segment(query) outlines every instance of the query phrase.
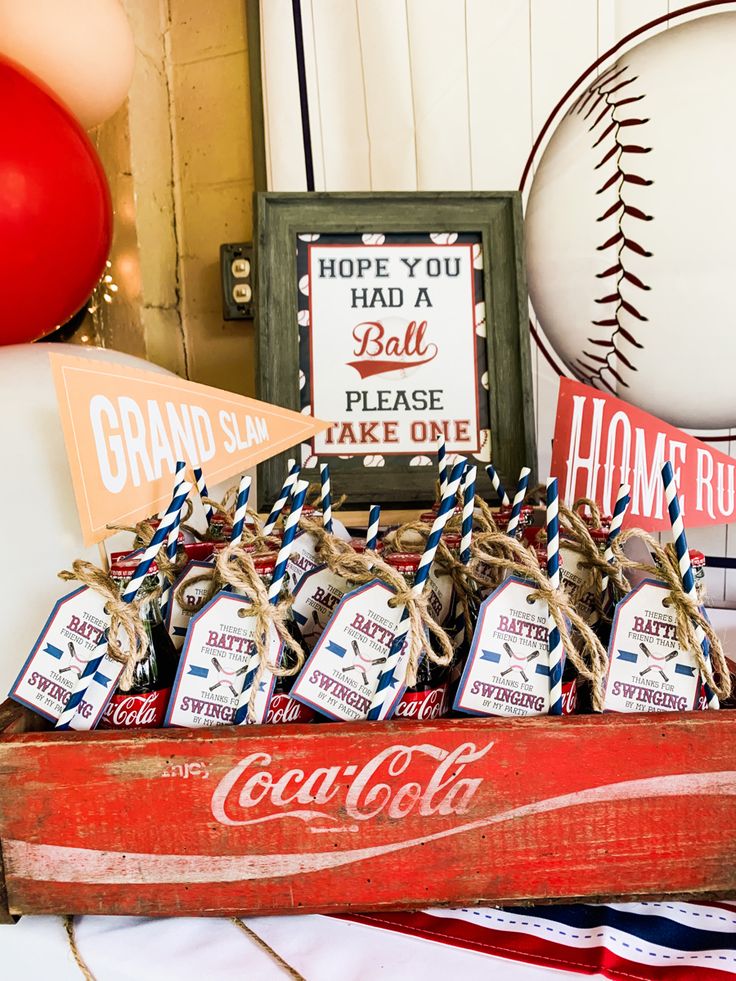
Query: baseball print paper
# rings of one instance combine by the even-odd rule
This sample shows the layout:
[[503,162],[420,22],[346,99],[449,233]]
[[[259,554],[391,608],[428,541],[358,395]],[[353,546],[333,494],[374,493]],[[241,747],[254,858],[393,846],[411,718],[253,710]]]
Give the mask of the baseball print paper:
[[59,408],[85,545],[100,541],[110,533],[107,524],[130,524],[152,514],[168,503],[177,459],[203,469],[211,486],[257,464],[326,428],[328,424],[303,414],[185,380],[125,366],[54,354],[50,355]]

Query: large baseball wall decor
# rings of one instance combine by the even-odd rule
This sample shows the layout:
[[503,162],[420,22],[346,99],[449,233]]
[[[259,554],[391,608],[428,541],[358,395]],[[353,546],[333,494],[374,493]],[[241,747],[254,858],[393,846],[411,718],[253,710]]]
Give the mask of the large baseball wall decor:
[[527,263],[531,300],[544,333],[574,377],[610,392],[679,426],[710,430],[736,425],[736,386],[734,382],[736,295],[729,285],[736,259],[736,195],[733,184],[736,137],[729,107],[736,84],[736,13],[707,16],[666,30],[629,50],[582,91],[565,114],[545,150],[533,179],[526,212]]

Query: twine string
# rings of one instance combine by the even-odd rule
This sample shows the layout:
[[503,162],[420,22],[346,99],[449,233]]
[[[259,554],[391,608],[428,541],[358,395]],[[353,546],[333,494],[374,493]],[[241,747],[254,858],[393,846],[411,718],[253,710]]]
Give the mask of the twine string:
[[[76,580],[92,589],[105,600],[104,611],[111,616],[107,635],[107,652],[112,659],[124,666],[117,686],[123,691],[129,691],[133,684],[136,665],[146,656],[150,638],[141,616],[141,604],[159,594],[161,590],[149,591],[130,602],[124,602],[121,598],[121,591],[112,577],[88,561],[78,559],[73,562],[71,571],[62,571],[57,575],[64,581]],[[119,638],[122,631],[126,644],[121,645]]]
[[[676,557],[668,546],[663,547],[653,536],[639,529],[630,529],[622,532],[612,541],[612,549],[617,562],[622,570],[633,570],[664,583],[668,588],[667,601],[674,611],[676,620],[676,639],[679,647],[693,654],[702,678],[721,700],[725,700],[731,693],[731,679],[722,644],[707,618],[701,611],[697,599],[693,599],[685,593]],[[625,543],[632,538],[638,538],[644,542],[654,560],[653,564],[635,561],[624,554]],[[702,630],[708,642],[710,650],[710,664],[706,660],[695,632],[696,626]]]
[[[267,671],[277,677],[289,677],[297,674],[304,665],[305,653],[301,645],[291,634],[288,627],[291,607],[290,599],[285,598],[274,604],[269,601],[267,589],[257,571],[250,553],[245,552],[233,543],[219,553],[215,567],[216,574],[223,585],[229,586],[234,592],[247,598],[251,602],[245,613],[256,617],[254,642],[258,656],[258,668],[251,686],[248,709],[248,716],[251,721],[255,718],[255,706],[259,685]],[[269,662],[269,638],[273,629],[286,649],[290,649],[294,656],[294,663],[288,667]]]
[[[581,678],[590,682],[593,708],[600,712],[603,702],[603,684],[608,662],[607,652],[594,632],[573,607],[569,598],[561,588],[555,590],[532,552],[519,542],[502,533],[493,533],[477,537],[470,565],[470,575],[482,585],[495,588],[509,573],[527,581],[534,587],[529,596],[530,601],[542,600],[547,603],[550,615],[559,631],[565,654]],[[572,634],[580,641],[580,650],[573,640]]]
[[[416,675],[420,661],[426,656],[434,665],[446,667],[453,661],[454,651],[445,631],[438,625],[429,612],[427,594],[414,595],[401,574],[371,550],[357,554],[349,544],[327,533],[319,522],[304,517],[300,522],[300,527],[315,538],[317,556],[331,571],[357,586],[379,579],[395,590],[396,596],[389,601],[392,606],[406,605],[410,625],[407,661],[406,682],[409,687],[416,683]],[[434,637],[438,651],[433,648],[430,637]]]
[[590,532],[589,526],[577,510],[568,508],[560,501],[559,512],[561,525],[568,534],[560,545],[565,549],[574,552],[583,558],[579,563],[580,568],[590,572],[590,579],[581,581],[570,593],[572,605],[578,607],[584,593],[591,592],[595,599],[595,613],[598,619],[607,620],[605,597],[603,587],[603,581],[607,576],[618,596],[624,596],[630,589],[616,552],[612,563],[608,562]]

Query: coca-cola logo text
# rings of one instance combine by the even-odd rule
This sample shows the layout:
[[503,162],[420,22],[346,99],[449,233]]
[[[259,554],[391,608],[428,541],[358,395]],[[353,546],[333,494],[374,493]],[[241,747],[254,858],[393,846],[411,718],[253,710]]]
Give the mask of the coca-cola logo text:
[[[380,816],[399,821],[414,813],[423,817],[466,814],[483,780],[466,773],[469,767],[487,754],[493,746],[493,741],[479,749],[471,742],[466,742],[449,751],[428,743],[413,746],[393,745],[378,753],[361,765],[350,764],[318,767],[309,772],[296,768],[278,771],[269,753],[255,752],[244,758],[222,778],[213,795],[211,805],[214,818],[223,825],[250,825],[270,821],[279,816],[296,818],[309,822],[319,819],[333,819],[333,814],[317,809],[329,804],[331,812],[338,811],[354,821],[366,821]],[[425,764],[427,757],[435,763],[429,773]],[[422,771],[422,779],[418,779],[417,769]]]
[[405,692],[395,710],[394,717],[420,721],[431,720],[445,716],[449,709],[449,696],[448,687],[445,685],[440,687],[416,692]]
[[99,724],[99,728],[114,728],[118,729],[139,728],[156,728],[162,725],[171,692],[171,688],[167,688],[140,695],[129,695],[122,693],[115,694],[106,707]]

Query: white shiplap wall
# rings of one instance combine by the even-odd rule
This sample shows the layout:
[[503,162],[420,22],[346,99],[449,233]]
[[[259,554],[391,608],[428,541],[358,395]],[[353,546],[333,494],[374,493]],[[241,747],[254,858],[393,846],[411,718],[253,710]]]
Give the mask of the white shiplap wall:
[[[622,50],[685,20],[736,8],[736,3],[727,2],[681,15],[684,4],[669,0],[301,0],[316,190],[485,190],[518,188],[533,145],[565,91],[614,45],[633,31],[640,32]],[[261,0],[263,77],[269,189],[285,191],[306,189],[291,0]],[[541,475],[549,465],[558,377],[535,344],[532,351]],[[736,537],[726,527],[691,531],[692,544],[711,555],[736,557]],[[709,590],[712,600],[736,605],[736,574],[709,570]],[[672,19],[643,33],[641,27],[666,14]],[[720,443],[717,448],[731,454],[732,442]],[[553,119],[538,152],[554,130]],[[527,196],[534,166],[523,190]]]

